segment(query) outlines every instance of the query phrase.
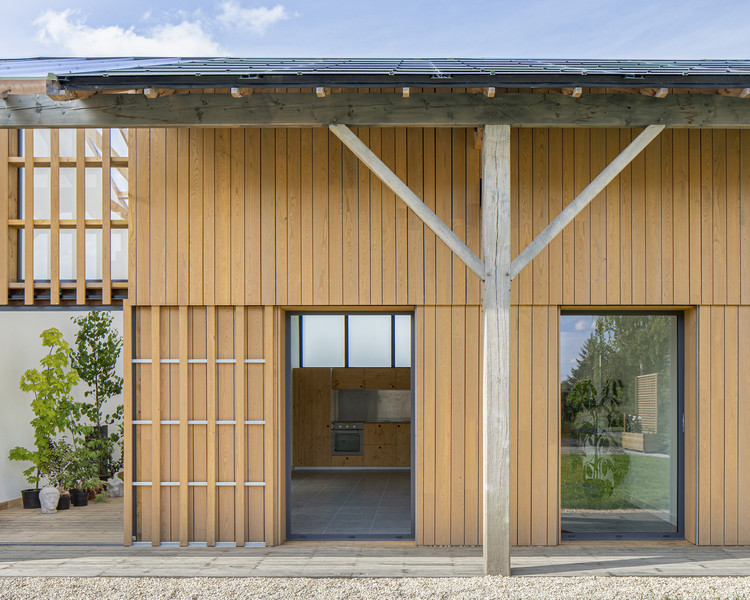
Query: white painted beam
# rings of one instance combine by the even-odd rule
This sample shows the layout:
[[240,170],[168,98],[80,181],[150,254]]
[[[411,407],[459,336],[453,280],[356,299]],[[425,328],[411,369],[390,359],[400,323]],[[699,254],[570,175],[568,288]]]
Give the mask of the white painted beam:
[[483,299],[483,328],[484,336],[483,359],[483,542],[484,571],[488,575],[510,575],[510,328],[511,289],[510,266],[511,262],[510,243],[511,228],[510,211],[510,125],[485,125],[483,138],[482,205],[482,229],[483,253],[486,272]]
[[485,269],[482,260],[474,254],[470,248],[392,171],[345,125],[329,125],[330,130],[387,186],[414,211],[414,212],[464,263],[483,280],[485,275]]
[[633,160],[664,128],[664,125],[650,125],[629,144],[541,233],[512,261],[510,268],[510,279],[515,278],[549,243],[557,235]]

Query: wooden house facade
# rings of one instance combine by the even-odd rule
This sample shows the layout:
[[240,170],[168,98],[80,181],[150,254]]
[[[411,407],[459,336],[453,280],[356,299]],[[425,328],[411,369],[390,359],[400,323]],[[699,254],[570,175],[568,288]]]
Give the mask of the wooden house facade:
[[[495,73],[435,89],[413,74],[385,87],[380,76],[360,74],[354,86],[312,75],[273,79],[259,90],[218,79],[198,90],[195,80],[131,69],[121,80],[83,75],[44,81],[44,90],[16,87],[0,105],[0,251],[0,302],[7,304],[122,303],[126,336],[126,545],[135,542],[250,546],[281,544],[286,538],[287,313],[298,311],[406,311],[414,314],[413,420],[415,544],[420,545],[488,545],[485,519],[507,518],[506,540],[512,545],[555,545],[561,541],[560,317],[567,311],[674,311],[684,322],[684,449],[681,456],[683,538],[700,545],[750,544],[750,476],[739,466],[750,460],[750,441],[741,434],[750,424],[750,409],[740,392],[750,385],[750,107],[750,72],[681,81],[657,69],[637,86],[570,70],[564,82],[544,74],[521,81]],[[511,262],[503,266],[510,290],[507,324],[507,416],[508,456],[486,415],[486,345],[504,340],[486,332],[487,284],[435,232],[329,125],[345,125],[487,267],[486,230],[489,128],[507,128],[500,198],[507,196],[507,231],[501,235],[514,259],[650,126],[660,128],[602,187],[511,281]],[[54,195],[56,170],[91,166],[109,177],[113,166],[128,169],[127,225],[111,217],[106,183],[101,222],[33,218],[33,167],[51,168]],[[50,230],[53,242],[63,229],[78,229],[78,278],[73,282],[36,283],[27,259],[25,278],[19,273],[18,254],[33,255],[33,229]],[[120,285],[106,272],[95,285],[83,278],[82,231],[100,228],[108,241],[111,230],[128,226],[128,279]],[[77,156],[39,160],[19,150],[18,138],[47,127],[79,127]],[[487,477],[495,490],[496,453],[507,462],[507,495],[500,506],[488,506]],[[101,157],[84,157],[85,128],[104,128]],[[109,127],[127,127],[128,158],[109,152]],[[27,203],[23,218],[17,212],[19,186]],[[19,247],[17,230],[26,231],[26,246]],[[617,76],[637,68],[624,61]]]

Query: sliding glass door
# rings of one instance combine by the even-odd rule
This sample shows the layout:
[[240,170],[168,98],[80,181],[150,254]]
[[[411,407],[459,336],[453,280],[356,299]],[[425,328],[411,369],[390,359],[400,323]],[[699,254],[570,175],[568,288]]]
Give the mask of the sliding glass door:
[[561,539],[592,539],[611,538],[654,539],[682,537],[682,482],[682,317],[675,313],[564,313],[561,317],[561,394],[562,402],[561,461]]

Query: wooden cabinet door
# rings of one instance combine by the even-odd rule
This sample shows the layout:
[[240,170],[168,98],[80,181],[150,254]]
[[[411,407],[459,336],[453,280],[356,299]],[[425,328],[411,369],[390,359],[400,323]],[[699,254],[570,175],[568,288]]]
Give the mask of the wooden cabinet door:
[[365,444],[364,449],[364,466],[395,466],[395,444]]
[[395,435],[395,461],[396,466],[410,466],[411,462],[411,428],[409,423],[401,423],[396,424]]
[[364,389],[365,385],[365,370],[362,368],[334,368],[332,371],[332,389]]
[[364,423],[364,444],[395,444],[395,433],[397,424],[393,423]]

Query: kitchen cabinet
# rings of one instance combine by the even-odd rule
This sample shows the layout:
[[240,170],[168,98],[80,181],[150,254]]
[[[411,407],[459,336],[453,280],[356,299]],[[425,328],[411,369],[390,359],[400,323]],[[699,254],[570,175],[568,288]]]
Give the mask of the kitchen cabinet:
[[391,445],[395,444],[395,439],[396,423],[364,423],[364,444],[389,444]]

